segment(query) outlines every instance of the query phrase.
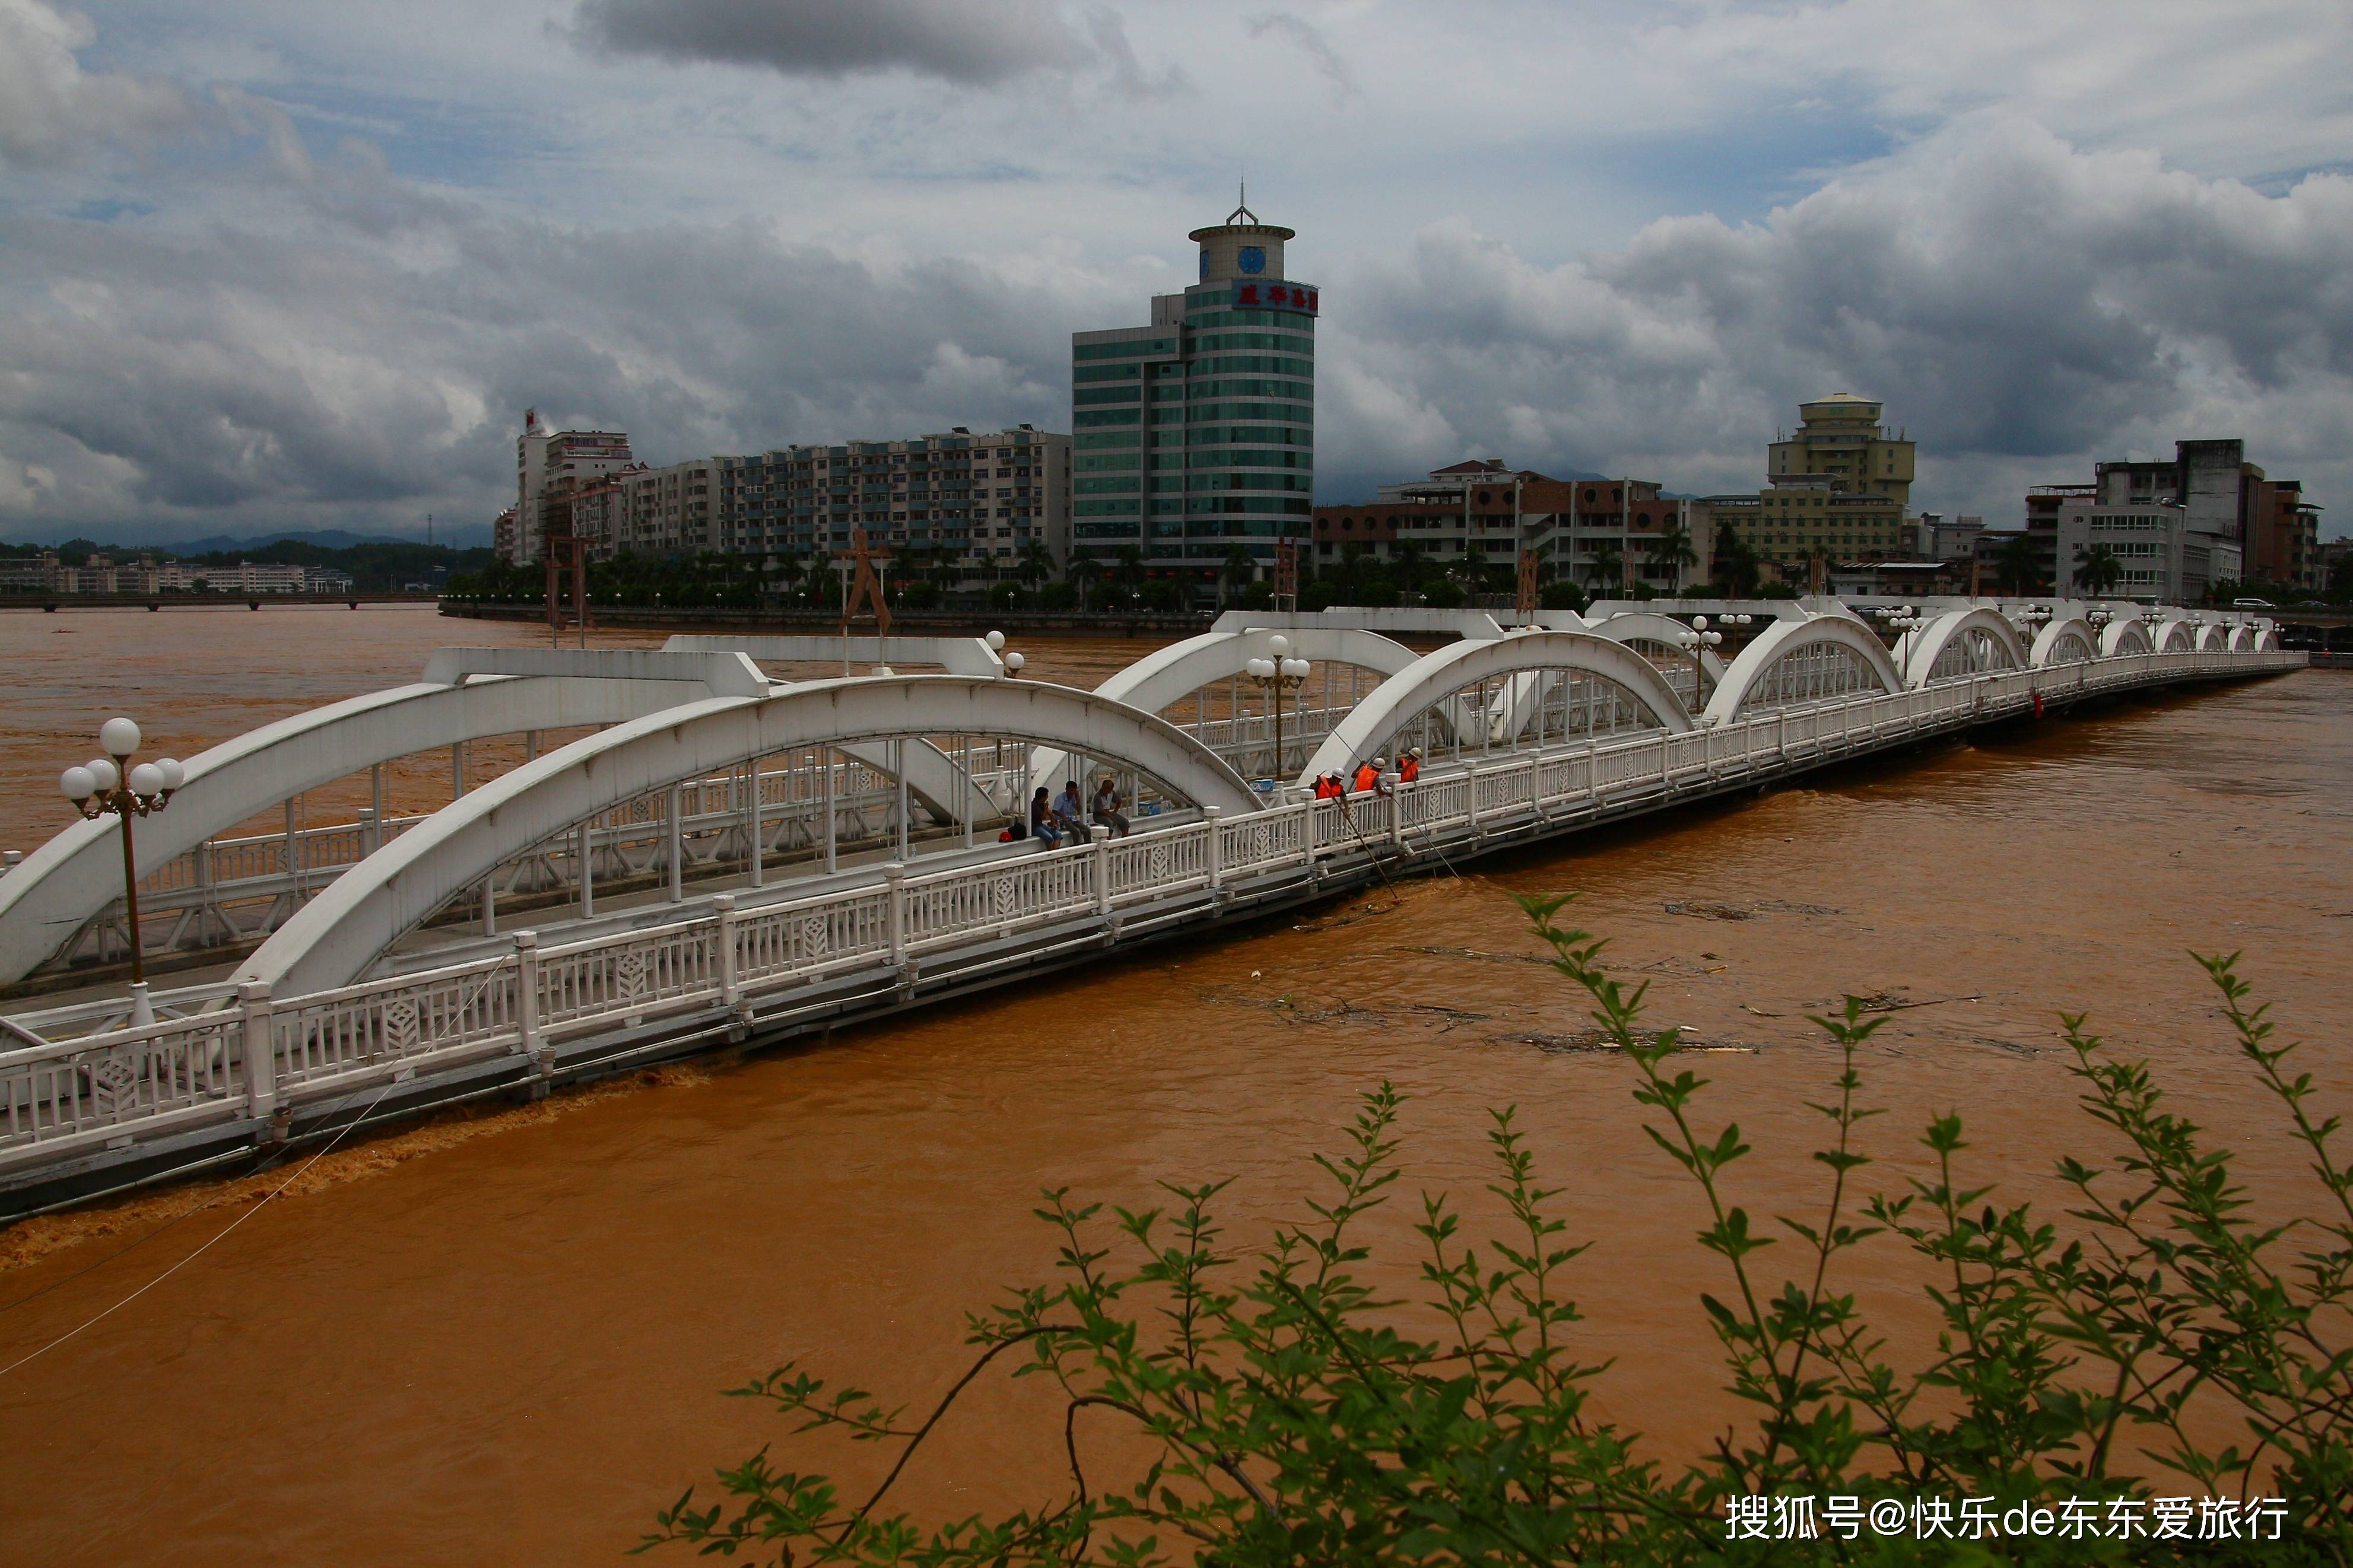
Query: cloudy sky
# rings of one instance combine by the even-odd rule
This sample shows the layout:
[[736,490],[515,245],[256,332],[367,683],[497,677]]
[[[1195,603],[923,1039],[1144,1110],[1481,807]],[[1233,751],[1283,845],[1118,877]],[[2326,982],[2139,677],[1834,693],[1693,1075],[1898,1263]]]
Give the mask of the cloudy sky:
[[159,540],[301,527],[421,534],[425,516],[482,524],[510,495],[520,412],[627,430],[646,459],[1020,420],[1068,429],[1068,332],[1143,321],[1146,297],[1192,275],[1186,229],[1223,216],[1242,177],[1261,216],[1296,227],[1289,269],[1323,286],[1320,499],[1474,454],[1540,468],[1628,471],[1691,493],[1757,484],[1765,445],[1801,397],[1843,388],[1880,397],[1922,447],[1920,505],[2014,520],[2027,484],[2084,479],[2095,458],[2168,455],[2175,437],[2240,435],[2272,474],[2301,477],[2338,534],[2353,524],[2353,10],[2339,0],[1925,1],[1445,0],[0,0],[0,537]]

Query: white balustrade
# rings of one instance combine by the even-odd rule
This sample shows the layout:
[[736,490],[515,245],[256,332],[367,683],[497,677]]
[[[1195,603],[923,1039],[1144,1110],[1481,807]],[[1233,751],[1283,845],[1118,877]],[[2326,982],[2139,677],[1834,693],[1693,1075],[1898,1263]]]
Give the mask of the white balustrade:
[[[74,1152],[260,1113],[274,1104],[315,1104],[401,1075],[585,1037],[657,1015],[742,1005],[829,976],[1074,921],[1122,918],[1119,911],[1216,887],[1225,900],[1325,874],[1320,862],[1386,851],[1416,855],[1472,835],[1574,822],[1669,789],[1785,772],[1847,744],[1874,745],[2031,706],[2037,694],[2067,696],[2193,675],[2288,668],[2300,654],[2204,651],[2121,656],[2086,665],[1964,676],[1906,693],[1843,696],[1818,704],[1759,711],[1718,728],[1672,735],[1659,730],[1495,758],[1429,776],[1389,795],[1296,803],[1235,817],[1140,825],[1128,838],[1052,851],[1024,841],[1003,855],[924,875],[898,875],[800,899],[752,893],[675,907],[675,917],[650,926],[301,996],[238,998],[227,985],[192,987],[157,996],[158,1022],[127,1027],[121,1002],[91,1003],[17,1016],[11,1021],[47,1042],[0,1052],[0,1167],[68,1157]],[[284,864],[284,837],[207,845],[215,877]],[[360,830],[351,826],[298,834],[297,874],[346,863]],[[681,787],[688,816],[742,820],[741,783],[712,778]],[[600,818],[607,832],[661,834],[668,823],[665,791]],[[824,781],[818,769],[763,776],[762,799],[777,808],[809,805]],[[845,797],[881,777],[855,764],[837,764],[835,785]],[[385,821],[387,838],[416,819]]]

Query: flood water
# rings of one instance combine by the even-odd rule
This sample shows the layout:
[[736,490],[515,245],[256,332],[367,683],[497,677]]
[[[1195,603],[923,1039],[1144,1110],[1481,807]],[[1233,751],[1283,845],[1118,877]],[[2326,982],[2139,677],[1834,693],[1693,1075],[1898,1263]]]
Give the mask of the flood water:
[[[1803,1017],[1853,992],[1889,1010],[1863,1057],[1873,1179],[1895,1183],[1930,1112],[1957,1106],[1969,1124],[1973,1169],[2010,1194],[2048,1196],[2054,1156],[2105,1147],[2074,1108],[2054,1015],[2082,1008],[2246,1159],[2268,1206],[2300,1210],[2299,1162],[2220,1033],[2213,994],[2184,950],[2234,950],[2340,1110],[2352,1100],[2353,674],[2312,672],[2102,707],[1504,858],[1206,941],[1145,950],[1039,984],[740,1062],[707,1061],[524,1109],[445,1119],[331,1154],[293,1191],[168,1279],[0,1382],[0,1556],[26,1563],[545,1563],[613,1561],[681,1490],[773,1438],[779,1460],[869,1481],[882,1455],[807,1440],[724,1390],[789,1359],[925,1408],[965,1365],[961,1313],[1050,1270],[1053,1240],[1029,1215],[1041,1186],[1145,1205],[1159,1182],[1235,1178],[1223,1206],[1238,1237],[1293,1215],[1355,1096],[1388,1078],[1406,1090],[1407,1186],[1475,1193],[1486,1108],[1514,1105],[1588,1253],[1573,1271],[1605,1409],[1668,1456],[1692,1451],[1725,1411],[1697,1293],[1719,1281],[1691,1237],[1705,1221],[1696,1192],[1641,1136],[1628,1063],[1577,1046],[1585,1009],[1544,967],[1509,894],[1580,890],[1579,921],[1614,938],[1618,965],[1651,980],[1655,1022],[1691,1025],[1707,1047],[1703,1120],[1736,1117],[1759,1152],[1732,1180],[1757,1214],[1814,1208],[1816,1116],[1837,1058]],[[0,846],[29,849],[60,817],[51,783],[111,710],[132,711],[181,755],[279,713],[410,678],[437,642],[529,642],[545,632],[398,612],[0,616]],[[172,1191],[0,1234],[0,1366],[114,1305],[248,1211],[250,1184]],[[902,1499],[934,1518],[1060,1495],[1060,1425],[1028,1390],[979,1397],[913,1468]],[[1090,684],[1146,645],[1025,643],[1033,672]],[[1873,1245],[1849,1277],[1880,1308],[1913,1276],[1902,1254]],[[1373,1228],[1385,1247],[1404,1240],[1402,1205]]]

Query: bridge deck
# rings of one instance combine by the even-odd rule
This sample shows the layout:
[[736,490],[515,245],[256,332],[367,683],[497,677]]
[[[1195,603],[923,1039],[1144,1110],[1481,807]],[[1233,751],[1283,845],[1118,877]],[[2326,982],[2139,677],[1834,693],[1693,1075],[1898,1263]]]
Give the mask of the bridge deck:
[[18,1048],[0,1050],[0,1215],[248,1155],[259,1145],[489,1092],[531,1092],[730,1041],[765,1043],[974,991],[1161,936],[1208,929],[1395,874],[1624,818],[2031,710],[2132,689],[2271,672],[2304,664],[2300,653],[2166,654],[1966,678],[1911,691],[1782,708],[1717,727],[1518,752],[1432,773],[1393,795],[1291,804],[1235,818],[1195,811],[1145,822],[1132,837],[1062,850],[994,846],[916,874],[896,862],[848,869],[819,889],[791,886],[639,907],[580,931],[518,932],[415,971],[301,996],[207,984],[158,996],[158,1022],[125,1027],[120,1002],[16,1015]]

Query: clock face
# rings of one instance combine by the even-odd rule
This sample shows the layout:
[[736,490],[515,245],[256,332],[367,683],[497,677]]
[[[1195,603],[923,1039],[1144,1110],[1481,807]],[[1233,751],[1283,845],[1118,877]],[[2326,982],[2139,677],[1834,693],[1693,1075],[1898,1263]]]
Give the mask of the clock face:
[[1266,258],[1264,249],[1260,247],[1241,247],[1237,253],[1237,265],[1240,271],[1246,275],[1255,275],[1263,271]]

